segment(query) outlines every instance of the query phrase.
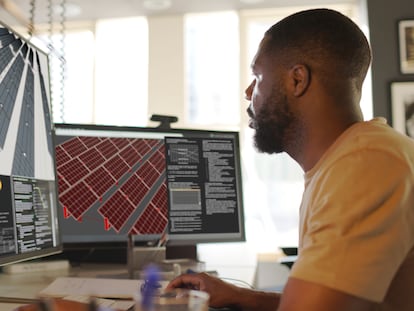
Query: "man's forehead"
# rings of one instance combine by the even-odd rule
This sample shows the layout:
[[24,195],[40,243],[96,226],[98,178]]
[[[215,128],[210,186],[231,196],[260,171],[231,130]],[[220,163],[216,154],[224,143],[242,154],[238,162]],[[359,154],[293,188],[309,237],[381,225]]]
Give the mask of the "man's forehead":
[[264,36],[262,40],[260,42],[256,53],[251,63],[251,68],[254,69],[258,64],[262,62],[263,59],[267,49],[269,38],[268,36]]

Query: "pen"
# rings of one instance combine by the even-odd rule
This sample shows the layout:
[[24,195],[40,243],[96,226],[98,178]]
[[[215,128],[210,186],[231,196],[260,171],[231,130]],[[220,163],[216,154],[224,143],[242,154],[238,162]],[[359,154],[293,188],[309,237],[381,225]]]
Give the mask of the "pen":
[[159,271],[157,267],[153,265],[149,265],[144,271],[145,281],[144,285],[141,289],[141,304],[142,310],[147,311],[148,311],[152,310],[153,306],[154,295],[157,290],[160,286],[159,284],[160,276]]

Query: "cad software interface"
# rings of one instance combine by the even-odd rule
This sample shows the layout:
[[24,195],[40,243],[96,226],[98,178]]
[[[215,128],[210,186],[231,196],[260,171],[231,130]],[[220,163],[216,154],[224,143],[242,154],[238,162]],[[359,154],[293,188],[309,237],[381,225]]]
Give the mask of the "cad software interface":
[[158,237],[163,233],[180,236],[184,239],[194,234],[208,238],[216,238],[228,234],[227,238],[240,238],[242,229],[241,208],[235,134],[216,134],[200,132],[189,136],[178,132],[168,133],[122,129],[112,129],[100,126],[86,128],[67,127],[56,125],[56,155],[59,184],[59,199],[61,207],[63,242],[88,242],[118,240],[125,241],[125,236],[129,234],[148,237]]

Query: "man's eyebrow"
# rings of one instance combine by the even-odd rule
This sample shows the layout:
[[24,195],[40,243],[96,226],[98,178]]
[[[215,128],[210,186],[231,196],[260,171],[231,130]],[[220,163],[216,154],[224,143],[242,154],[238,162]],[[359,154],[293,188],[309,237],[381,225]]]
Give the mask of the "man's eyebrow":
[[255,72],[257,68],[257,64],[256,60],[253,60],[250,65],[250,69],[253,74]]

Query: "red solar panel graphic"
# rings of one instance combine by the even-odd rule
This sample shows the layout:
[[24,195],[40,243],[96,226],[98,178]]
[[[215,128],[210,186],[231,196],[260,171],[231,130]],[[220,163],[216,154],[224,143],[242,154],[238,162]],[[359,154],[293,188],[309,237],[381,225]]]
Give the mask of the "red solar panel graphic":
[[64,163],[68,162],[71,158],[61,146],[57,146],[56,149],[56,156],[55,154],[56,160],[56,165],[59,166],[63,164]]
[[127,194],[128,199],[135,205],[139,205],[142,200],[145,196],[145,195],[149,190],[149,188],[144,182],[141,178],[139,178],[137,174],[135,174],[121,187],[121,191],[123,191],[123,193]]
[[65,218],[72,217],[79,221],[88,221],[87,213],[92,209],[98,212],[102,217],[102,226],[107,230],[113,229],[118,233],[147,234],[162,234],[166,229],[168,220],[167,191],[165,176],[165,147],[162,139],[106,138],[82,136],[68,139],[57,145],[56,150],[57,168],[59,180],[59,198]]
[[119,232],[124,224],[125,224],[129,217],[133,212],[135,208],[128,200],[126,195],[120,191],[116,191],[110,198],[99,210],[102,215],[107,218],[110,225],[118,232]]
[[97,200],[97,196],[91,191],[91,187],[86,184],[82,181],[70,188],[70,191],[67,191],[61,195],[59,195],[59,198],[64,207],[65,207],[74,218],[80,220],[82,216],[95,201]]
[[66,191],[70,186],[58,173],[58,188],[62,193]]
[[105,159],[99,152],[96,148],[92,148],[79,155],[80,160],[86,165],[88,169],[92,171],[98,167]]

